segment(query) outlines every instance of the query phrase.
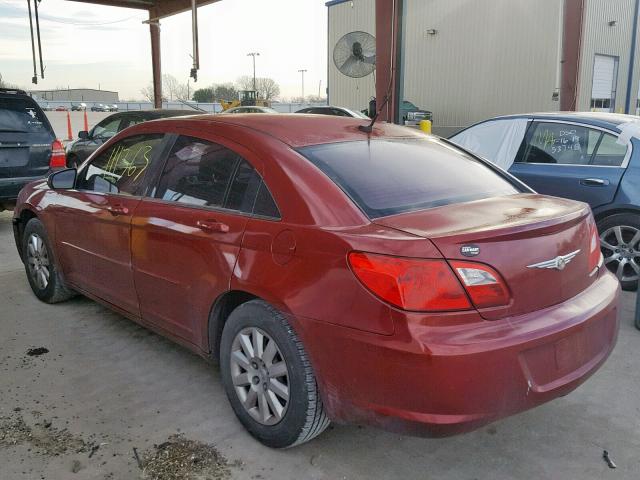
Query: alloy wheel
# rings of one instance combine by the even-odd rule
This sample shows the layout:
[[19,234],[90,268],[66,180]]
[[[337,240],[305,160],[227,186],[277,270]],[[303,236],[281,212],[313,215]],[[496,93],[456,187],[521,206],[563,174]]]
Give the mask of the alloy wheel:
[[231,375],[236,393],[242,405],[254,420],[264,425],[274,425],[281,421],[285,414],[289,403],[289,371],[285,360],[276,342],[265,332],[258,328],[251,327],[242,329],[235,337],[232,346],[230,360]]
[[622,225],[618,225],[605,230],[600,236],[602,251],[604,259],[604,263],[610,271],[614,273],[621,282],[630,282],[637,281],[640,276],[640,230],[634,227]]
[[30,276],[39,289],[43,290],[46,289],[49,284],[50,274],[50,263],[46,246],[42,238],[37,233],[33,233],[28,237],[27,260]]

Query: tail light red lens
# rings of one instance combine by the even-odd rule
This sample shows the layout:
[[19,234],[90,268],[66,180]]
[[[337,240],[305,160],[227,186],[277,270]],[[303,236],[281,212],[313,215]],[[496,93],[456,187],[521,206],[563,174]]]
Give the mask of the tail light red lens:
[[361,283],[372,292],[383,300],[401,309],[413,311],[450,311],[471,309],[471,305],[466,294],[460,283],[445,260],[418,259],[404,258],[360,252],[351,252],[348,257],[349,263],[354,273]]
[[459,261],[451,261],[451,264],[464,286],[472,301],[476,308],[485,308],[502,306],[507,305],[510,301],[510,296],[509,291],[502,277],[493,269],[487,265],[473,262]]
[[590,237],[589,246],[589,272],[593,273],[597,267],[599,267],[602,260],[602,255],[601,250],[600,239],[595,221],[591,216],[589,222]]
[[56,139],[53,142],[51,146],[52,150],[50,161],[50,168],[62,168],[66,167],[66,156],[64,146],[60,140]]

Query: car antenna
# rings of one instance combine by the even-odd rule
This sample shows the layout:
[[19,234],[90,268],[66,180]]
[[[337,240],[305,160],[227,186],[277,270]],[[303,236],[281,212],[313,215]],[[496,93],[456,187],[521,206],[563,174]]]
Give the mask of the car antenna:
[[361,131],[368,134],[372,132],[375,123],[379,115],[388,102],[391,91],[392,86],[393,74],[390,80],[388,89],[386,94],[380,107],[376,112],[371,121],[368,125],[359,125],[358,128]]

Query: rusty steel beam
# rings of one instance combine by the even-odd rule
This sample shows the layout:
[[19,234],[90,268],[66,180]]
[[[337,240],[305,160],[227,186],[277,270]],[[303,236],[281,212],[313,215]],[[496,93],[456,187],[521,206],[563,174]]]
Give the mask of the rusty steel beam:
[[[401,24],[402,0],[376,0],[375,8],[376,26],[376,107],[380,112],[378,119],[389,122],[397,121],[397,113],[399,109],[398,93],[399,89],[399,68],[401,41]],[[387,98],[386,105],[382,106]]]
[[581,56],[581,46],[583,33],[584,13],[584,0],[566,0],[564,8],[563,37],[563,45],[561,69],[560,106],[560,111],[575,111],[577,108],[577,102],[579,83],[579,71]]
[[[151,20],[149,23],[151,42],[152,72],[153,77],[154,99],[154,108],[158,109],[162,108],[162,86],[161,57],[160,26],[159,20]],[[150,19],[155,16],[155,11],[150,9],[149,14]]]

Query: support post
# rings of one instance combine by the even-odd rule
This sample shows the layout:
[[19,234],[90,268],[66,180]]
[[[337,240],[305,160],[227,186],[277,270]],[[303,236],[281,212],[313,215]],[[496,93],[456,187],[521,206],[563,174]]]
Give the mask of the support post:
[[383,121],[392,122],[396,119],[399,110],[398,87],[400,55],[398,53],[400,48],[401,8],[402,0],[376,0],[375,13],[376,17],[376,104],[379,110],[384,103],[385,96],[389,97],[378,118]]
[[640,5],[640,0],[636,0],[634,10],[633,23],[631,39],[629,65],[628,72],[627,87],[625,105],[625,114],[635,114],[635,103],[632,111],[632,98],[635,98],[637,103],[637,93],[634,97],[632,91],[634,72],[636,52],[638,21]]
[[579,71],[581,56],[581,49],[584,13],[584,0],[565,0],[564,9],[563,36],[563,45],[561,69],[560,106],[560,111],[575,111],[577,106]]
[[152,70],[153,74],[154,104],[154,108],[162,108],[162,81],[161,64],[160,41],[160,23],[156,16],[154,9],[150,9],[149,14],[150,21],[149,23],[151,42]]

